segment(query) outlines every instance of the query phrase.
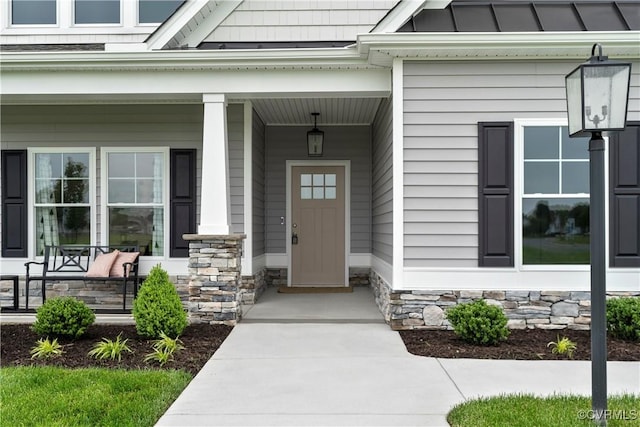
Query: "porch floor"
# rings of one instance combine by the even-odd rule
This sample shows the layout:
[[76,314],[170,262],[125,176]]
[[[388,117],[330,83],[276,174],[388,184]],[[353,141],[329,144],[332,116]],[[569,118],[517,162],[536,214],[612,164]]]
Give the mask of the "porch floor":
[[383,316],[376,305],[373,293],[369,287],[361,286],[355,286],[352,293],[310,293],[292,294],[278,293],[276,287],[269,287],[262,295],[254,305],[244,305],[241,323],[384,323]]

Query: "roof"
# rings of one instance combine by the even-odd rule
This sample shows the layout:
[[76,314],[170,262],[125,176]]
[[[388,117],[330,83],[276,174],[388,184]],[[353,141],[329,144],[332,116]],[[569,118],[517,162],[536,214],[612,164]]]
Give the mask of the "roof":
[[621,31],[640,30],[640,20],[639,5],[637,1],[596,1],[592,0],[572,1],[555,0],[551,1],[510,0],[477,1],[461,0],[453,0],[445,9],[424,9],[399,28],[398,32],[532,32],[553,31],[557,32],[574,31]]

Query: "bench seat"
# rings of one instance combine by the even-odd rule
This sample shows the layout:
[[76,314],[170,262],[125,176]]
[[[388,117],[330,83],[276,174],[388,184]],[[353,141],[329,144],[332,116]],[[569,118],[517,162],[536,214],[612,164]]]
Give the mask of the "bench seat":
[[[134,299],[137,295],[139,280],[138,273],[139,253],[138,246],[133,245],[121,246],[114,245],[104,246],[74,245],[45,246],[42,261],[32,261],[25,263],[26,273],[25,279],[26,283],[26,303],[25,307],[28,311],[29,297],[29,284],[33,281],[41,281],[42,302],[46,302],[46,283],[60,281],[109,282],[121,283],[123,300],[122,310],[126,310],[126,295],[128,284],[133,285]],[[133,261],[122,263],[122,276],[113,275],[103,276],[87,276],[92,265],[100,255],[107,255],[116,250],[120,252],[131,253]],[[34,274],[31,269],[41,267],[41,271]],[[114,264],[112,268],[116,270],[120,267]]]

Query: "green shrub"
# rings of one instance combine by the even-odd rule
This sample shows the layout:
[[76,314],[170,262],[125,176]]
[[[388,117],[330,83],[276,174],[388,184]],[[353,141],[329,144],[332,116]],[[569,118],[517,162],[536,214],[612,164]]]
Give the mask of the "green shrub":
[[91,309],[83,302],[72,297],[55,297],[47,300],[42,306],[37,309],[36,320],[33,326],[33,330],[40,335],[67,336],[73,338],[78,338],[86,333],[88,327],[94,323],[95,319],[95,315]]
[[181,334],[187,325],[187,315],[183,308],[178,294],[174,286],[169,280],[168,274],[158,264],[150,271],[149,275],[142,285],[133,306],[133,314],[136,324],[136,328],[139,335],[149,338],[159,338],[163,333],[171,337],[176,337]]
[[606,313],[607,327],[609,332],[613,337],[630,341],[640,341],[640,298],[634,297],[628,298],[619,298],[607,300],[606,307]]
[[475,344],[486,345],[495,345],[509,336],[509,329],[506,327],[507,319],[501,308],[487,304],[484,300],[479,300],[472,303],[466,303],[455,306],[447,310],[446,314],[447,318],[453,326],[455,334],[464,340]]

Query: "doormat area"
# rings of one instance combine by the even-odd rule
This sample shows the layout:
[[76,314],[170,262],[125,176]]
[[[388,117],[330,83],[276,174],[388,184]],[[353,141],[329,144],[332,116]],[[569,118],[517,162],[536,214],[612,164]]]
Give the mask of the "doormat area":
[[300,294],[303,293],[349,293],[353,292],[353,288],[351,286],[347,287],[309,287],[295,286],[291,287],[287,286],[278,286],[278,293]]

